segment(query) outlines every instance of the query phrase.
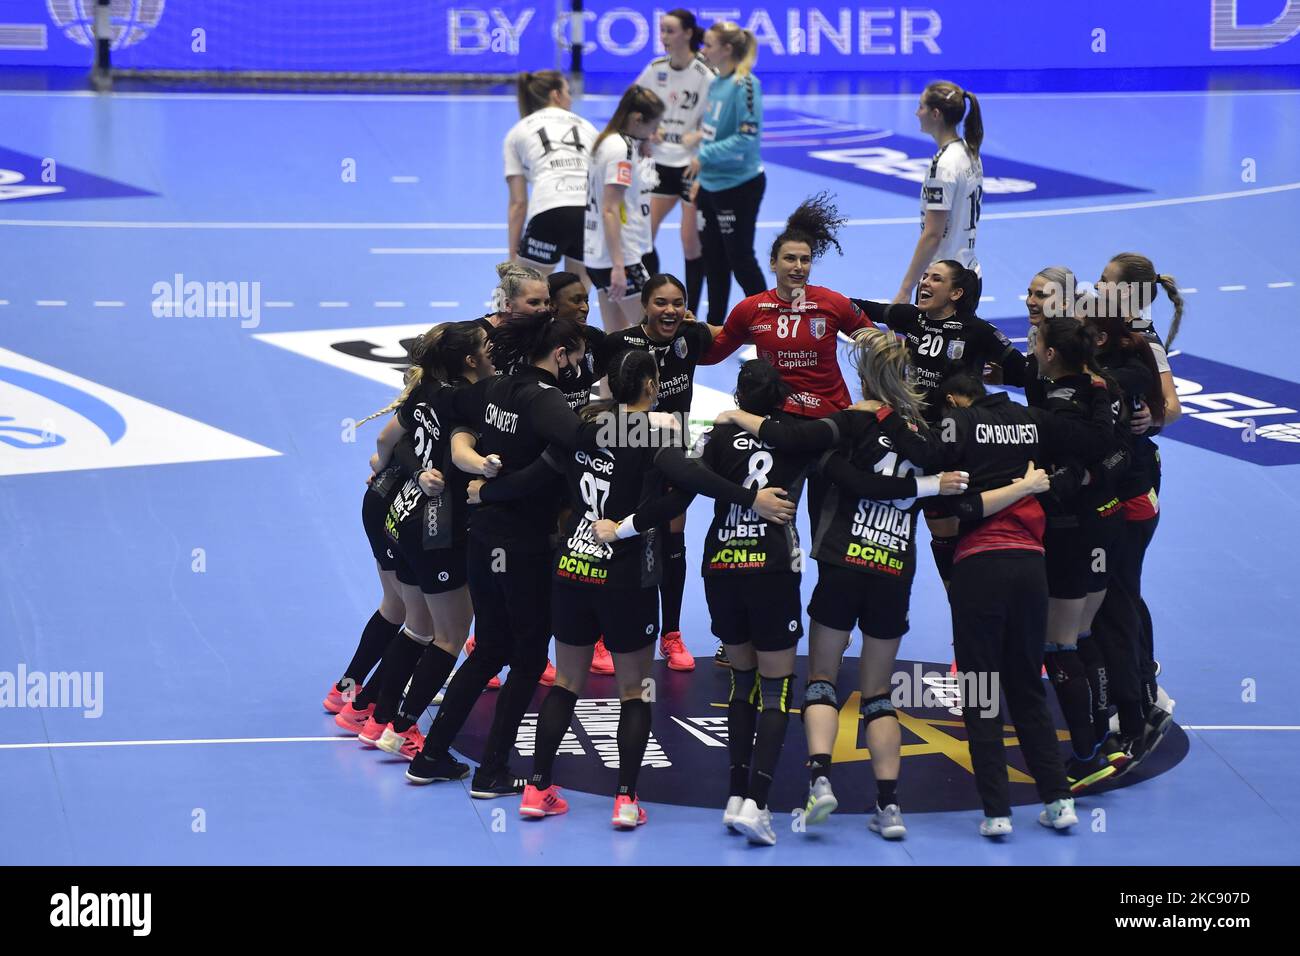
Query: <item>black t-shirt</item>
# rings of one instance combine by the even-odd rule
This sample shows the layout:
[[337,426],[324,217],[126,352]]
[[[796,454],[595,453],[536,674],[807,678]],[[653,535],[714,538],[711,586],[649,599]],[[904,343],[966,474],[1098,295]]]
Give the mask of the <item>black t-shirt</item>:
[[1130,351],[1115,349],[1104,355],[1098,354],[1098,362],[1117,383],[1123,395],[1123,431],[1127,434],[1132,459],[1127,473],[1119,483],[1117,493],[1122,501],[1144,494],[1154,487],[1159,474],[1158,445],[1146,434],[1133,436],[1127,425],[1133,414],[1143,403],[1150,404],[1147,397],[1158,392],[1162,386],[1158,378],[1153,378],[1149,366]]
[[[594,423],[583,424],[568,407],[555,376],[532,365],[519,365],[513,374],[488,378],[454,392],[452,408],[455,423],[477,433],[476,451],[484,457],[496,453],[502,460],[502,476],[522,470],[535,461],[552,442],[568,448],[595,450],[599,426]],[[559,485],[545,484],[528,497],[497,503],[485,503],[470,510],[469,533],[493,545],[508,546],[530,551],[546,551],[555,526],[560,504]]]
[[[718,501],[704,543],[702,573],[706,576],[724,574],[802,571],[804,556],[794,521],[782,526],[770,524],[752,508]],[[797,503],[808,471],[815,456],[805,453],[782,452],[733,425],[720,425],[701,435],[700,459],[709,469],[731,482],[756,490],[771,486],[785,489],[789,497]],[[780,413],[778,420],[794,419]]]
[[562,370],[559,380],[560,385],[569,408],[576,412],[590,402],[592,385],[601,377],[597,374],[598,360],[598,353],[607,336],[602,330],[586,325],[579,325],[585,344],[584,357],[578,369],[568,368]]
[[597,377],[603,376],[618,355],[629,348],[650,351],[658,360],[660,381],[656,411],[689,414],[693,395],[693,381],[696,367],[708,352],[714,340],[708,326],[699,322],[683,322],[678,327],[672,340],[663,344],[649,338],[644,324],[607,335],[598,355]]
[[[452,385],[429,379],[416,387],[397,411],[397,419],[406,433],[401,440],[407,455],[397,454],[410,460],[412,474],[400,488],[390,506],[386,522],[387,533],[396,541],[406,534],[420,533],[426,550],[463,546],[467,524],[466,490],[468,478],[452,465],[450,440],[454,421],[453,398],[459,388],[466,387],[464,381]],[[436,469],[444,475],[445,487],[439,495],[429,496],[421,491],[416,475],[426,469]]]
[[[1051,492],[1038,497],[1052,525],[1072,525],[1077,523],[1077,517],[1090,509],[1099,509],[1115,497],[1116,485],[1128,464],[1127,442],[1122,441],[1116,425],[1110,446],[1104,455],[1085,458],[1069,447],[1056,450],[1051,460],[1035,462],[1038,466],[1047,469],[1051,475]],[[1069,375],[1053,380],[1037,377],[1037,361],[1031,358],[1027,369],[1033,376],[1026,381],[1026,395],[1029,405],[1084,423],[1093,419],[1093,402],[1113,402],[1110,394],[1094,387],[1088,374]],[[1117,401],[1112,407],[1112,417],[1120,412]]]
[[904,336],[911,360],[911,373],[915,384],[925,392],[932,419],[937,418],[933,393],[946,377],[965,370],[982,377],[983,366],[988,363],[1010,366],[1011,379],[1016,378],[1025,361],[1023,356],[1003,333],[986,321],[975,316],[953,315],[941,320],[933,320],[913,304],[890,304],[853,299],[874,322],[886,324],[891,330]]

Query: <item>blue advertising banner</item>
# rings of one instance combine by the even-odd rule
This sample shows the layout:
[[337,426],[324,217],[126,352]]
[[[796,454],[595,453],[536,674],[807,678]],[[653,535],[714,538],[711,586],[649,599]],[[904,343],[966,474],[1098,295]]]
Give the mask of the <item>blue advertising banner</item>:
[[[1082,5],[1029,0],[925,0],[888,4],[793,2],[739,2],[686,3],[705,25],[721,18],[736,20],[757,35],[760,72],[898,71],[1300,64],[1300,0],[1096,0]],[[485,0],[111,0],[115,63],[127,68],[199,70],[510,72],[556,66],[574,38],[576,22],[567,2]],[[88,65],[91,60],[94,0],[0,0],[0,64]],[[647,59],[659,54],[658,19],[672,4],[588,2],[580,20],[586,70],[595,73],[636,73]]]

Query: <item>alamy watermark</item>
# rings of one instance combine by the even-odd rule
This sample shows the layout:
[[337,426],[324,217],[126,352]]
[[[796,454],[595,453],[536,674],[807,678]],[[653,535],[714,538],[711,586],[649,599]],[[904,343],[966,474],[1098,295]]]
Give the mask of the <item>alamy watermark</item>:
[[157,318],[187,317],[210,318],[240,318],[241,328],[255,328],[260,325],[261,283],[257,281],[208,281],[186,280],[182,273],[173,275],[173,281],[161,280],[152,285],[152,314]]
[[982,717],[990,718],[999,715],[1000,679],[998,672],[957,672],[923,671],[921,663],[914,663],[910,671],[897,671],[891,677],[891,703],[895,709],[928,708],[947,709],[955,715],[960,715],[963,708],[976,708]]
[[25,664],[19,663],[16,672],[0,671],[0,708],[46,708],[81,709],[85,718],[96,719],[102,716],[104,699],[104,672],[29,672]]

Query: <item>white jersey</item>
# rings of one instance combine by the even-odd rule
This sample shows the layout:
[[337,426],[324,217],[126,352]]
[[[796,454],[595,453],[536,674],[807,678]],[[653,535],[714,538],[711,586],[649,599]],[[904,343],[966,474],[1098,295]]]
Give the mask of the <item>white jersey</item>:
[[939,150],[932,159],[923,186],[921,197],[921,219],[923,228],[926,211],[948,211],[947,225],[933,259],[937,261],[947,259],[955,260],[979,274],[981,270],[975,253],[976,234],[983,192],[982,164],[979,159],[970,157],[962,141],[954,140]]
[[651,196],[661,182],[654,157],[642,157],[638,148],[640,196],[640,212],[642,227],[640,237],[642,246],[641,256],[652,252],[654,245],[650,222]]
[[556,107],[546,107],[533,113],[517,122],[506,135],[503,146],[505,175],[523,175],[532,186],[527,212],[527,219],[552,208],[583,205],[586,200],[587,176],[591,147],[599,133],[590,122],[573,112]]
[[654,162],[671,167],[686,167],[694,157],[697,150],[681,145],[681,139],[684,134],[698,129],[707,103],[708,89],[717,73],[698,54],[687,67],[679,70],[672,67],[668,57],[657,58],[645,67],[637,79],[635,84],[653,90],[665,104],[666,108],[660,124],[662,141],[653,145]]
[[584,244],[584,262],[587,267],[612,268],[612,261],[603,223],[604,186],[613,184],[626,187],[619,211],[622,258],[624,267],[637,263],[650,248],[650,222],[648,196],[644,196],[644,170],[636,141],[621,134],[614,134],[605,138],[592,156],[588,178]]

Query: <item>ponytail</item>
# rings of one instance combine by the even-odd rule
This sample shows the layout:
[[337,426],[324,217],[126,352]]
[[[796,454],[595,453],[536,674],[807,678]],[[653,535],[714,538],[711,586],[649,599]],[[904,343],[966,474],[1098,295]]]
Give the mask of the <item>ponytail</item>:
[[520,117],[524,118],[539,110],[549,106],[551,93],[562,90],[565,82],[564,76],[560,71],[551,69],[532,72],[520,72],[516,80],[517,101]]
[[1157,289],[1163,289],[1173,305],[1174,313],[1164,344],[1167,349],[1171,347],[1180,327],[1184,309],[1184,301],[1173,276],[1158,273],[1150,259],[1138,253],[1125,252],[1113,256],[1109,262],[1119,267],[1118,282],[1138,285],[1140,297],[1136,306],[1139,311],[1148,307],[1155,298]]
[[792,388],[781,376],[773,365],[763,359],[753,359],[744,362],[738,375],[734,395],[737,405],[741,410],[755,415],[766,416],[778,411],[793,392]]
[[594,156],[602,143],[608,136],[624,133],[631,114],[639,113],[644,120],[655,120],[662,116],[666,108],[664,103],[654,91],[644,87],[632,85],[624,92],[616,109],[592,147],[591,152]]
[[735,75],[740,79],[751,75],[756,64],[758,54],[756,37],[752,31],[742,28],[732,21],[718,20],[710,26],[709,31],[714,32],[721,44],[729,49],[732,57],[736,62]]
[[964,117],[963,141],[968,154],[972,160],[978,160],[984,136],[981,107],[975,95],[951,82],[939,80],[928,84],[922,95],[922,101],[927,109],[938,109],[945,124],[955,130]]
[[1181,294],[1173,277],[1165,274],[1157,274],[1157,282],[1166,294],[1174,308],[1174,315],[1168,328],[1168,333],[1164,343],[1167,349],[1171,348],[1180,327],[1184,308],[1184,302]]
[[980,277],[972,270],[968,269],[956,260],[939,260],[938,264],[943,265],[950,271],[954,288],[962,290],[963,294],[954,305],[955,311],[958,315],[970,317],[975,315],[979,304],[978,294],[980,290]]
[[555,349],[561,347],[573,351],[581,347],[584,341],[579,326],[571,320],[556,318],[545,313],[538,315],[511,314],[490,336],[490,346],[493,365],[499,371],[509,373],[520,364],[531,364],[544,358]]

